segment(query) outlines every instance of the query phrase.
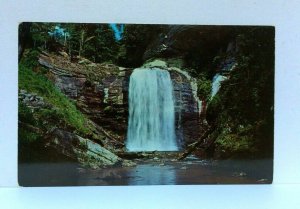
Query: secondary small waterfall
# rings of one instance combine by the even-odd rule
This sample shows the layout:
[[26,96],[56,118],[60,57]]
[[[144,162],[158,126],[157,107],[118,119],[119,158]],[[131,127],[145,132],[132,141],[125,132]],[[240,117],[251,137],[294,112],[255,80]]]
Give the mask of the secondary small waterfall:
[[213,77],[212,86],[211,95],[211,99],[212,98],[217,94],[221,86],[221,82],[227,79],[227,77],[222,75],[218,73]]
[[211,99],[217,94],[221,86],[222,82],[228,79],[230,77],[223,75],[222,76],[222,72],[227,72],[227,73],[232,71],[233,70],[234,70],[237,65],[234,58],[230,58],[232,59],[226,60],[226,61],[223,65],[221,69],[221,73],[217,73],[213,78],[212,83],[211,95]]
[[129,116],[126,147],[129,151],[174,151],[178,150],[175,134],[175,120],[174,103],[172,82],[168,71],[157,68],[139,68],[134,70],[130,77],[129,90]]

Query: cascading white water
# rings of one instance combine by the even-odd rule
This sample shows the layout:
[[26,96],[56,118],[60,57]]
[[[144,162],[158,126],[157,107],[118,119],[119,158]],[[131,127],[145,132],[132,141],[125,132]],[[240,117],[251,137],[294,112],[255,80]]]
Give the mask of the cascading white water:
[[158,68],[139,68],[134,70],[130,77],[129,90],[129,116],[127,136],[126,144],[126,148],[130,151],[174,151],[178,150],[175,134],[175,114],[174,110],[173,87],[169,72]]
[[[212,99],[218,92],[221,86],[221,83],[229,78],[228,76],[225,76],[220,73],[217,73],[213,78],[212,82],[211,97],[210,99]],[[222,72],[230,72],[236,68],[237,64],[236,62],[235,64],[235,62],[231,60],[231,63],[229,67],[228,65],[222,68]]]
[[227,77],[222,75],[218,73],[213,77],[212,86],[211,95],[211,99],[212,98],[217,94],[221,86],[221,82],[227,79]]

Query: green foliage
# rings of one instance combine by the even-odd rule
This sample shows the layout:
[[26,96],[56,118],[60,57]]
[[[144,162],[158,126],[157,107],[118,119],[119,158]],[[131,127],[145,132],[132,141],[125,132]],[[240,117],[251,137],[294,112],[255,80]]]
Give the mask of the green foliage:
[[51,38],[48,33],[49,31],[53,30],[54,26],[54,24],[52,23],[32,23],[31,27],[30,28],[30,32],[33,43],[33,47],[36,48],[40,47],[45,50],[46,48],[47,50],[47,41],[48,43],[51,39]]
[[114,63],[117,61],[119,52],[119,43],[115,40],[113,31],[112,30],[108,25],[98,25],[98,26],[95,31],[96,34],[94,39],[93,40],[92,46],[95,46],[94,51],[88,51],[87,49],[86,53],[91,53],[91,52],[95,54],[95,58],[94,58],[96,62],[110,62]]
[[112,30],[108,24],[71,24],[61,24],[61,27],[65,28],[66,32],[70,34],[66,40],[61,40],[60,43],[64,45],[70,57],[74,57],[78,55],[99,63],[104,62],[115,62],[118,56],[119,50],[119,45],[114,38],[114,34]]
[[201,74],[198,79],[197,81],[198,93],[198,97],[202,100],[208,101],[210,97],[211,92],[211,88],[212,84],[211,80],[207,79],[203,74]]
[[114,111],[112,107],[110,106],[106,106],[108,107],[105,107],[103,111],[106,113],[113,113]]
[[224,104],[230,116],[235,118],[239,121],[243,120],[247,123],[252,123],[273,114],[272,109],[274,102],[274,37],[272,34],[272,30],[256,28],[258,29],[252,29],[245,34],[239,36],[240,52],[237,57],[238,64],[237,69],[231,72],[229,80],[225,81],[222,87],[222,99],[227,100]]
[[[113,31],[108,24],[85,24],[63,23],[34,23],[26,25],[31,29],[29,29],[29,35],[24,42],[30,42],[32,48],[51,51],[56,51],[65,50],[69,55],[72,58],[79,56],[85,57],[95,62],[104,62],[115,63],[117,60],[119,55],[120,44],[115,40]],[[63,29],[66,35],[62,36],[50,36],[48,32],[53,32],[56,26],[58,26]],[[20,28],[20,34],[24,31],[22,26]],[[24,37],[21,34],[20,37]]]
[[[37,126],[39,125],[37,121],[34,117],[33,113],[27,106],[22,103],[19,103],[18,108],[18,120],[25,123],[33,126]],[[22,143],[31,143],[36,141],[40,139],[41,137],[39,134],[32,131],[30,131],[25,128],[21,126],[20,126],[18,130],[18,137]]]
[[219,120],[223,119],[221,117],[223,116],[219,113],[222,111],[222,102],[220,97],[219,94],[217,94],[210,100],[209,100],[206,113],[207,120],[212,124],[216,123],[217,119],[218,120],[221,122],[218,123],[223,122],[221,121]]
[[18,120],[21,121],[27,121],[25,122],[31,125],[36,125],[36,121],[34,117],[32,112],[31,111],[25,104],[21,103],[19,103],[18,106]]
[[75,104],[73,103],[52,84],[44,75],[38,74],[27,68],[25,64],[21,61],[19,68],[19,89],[24,89],[30,92],[35,93],[44,98],[47,103],[53,105],[53,109],[44,109],[39,112],[37,116],[41,120],[45,119],[53,122],[53,124],[60,123],[64,126],[68,127],[75,130],[80,133],[88,134],[90,130],[86,125],[86,120],[84,116],[77,110]]
[[23,60],[24,67],[25,66],[29,68],[34,68],[38,66],[38,56],[40,52],[37,50],[33,49],[28,51],[27,52],[24,57]]
[[52,126],[54,124],[63,126],[67,126],[68,124],[72,124],[72,122],[66,116],[67,113],[68,115],[68,111],[65,113],[59,109],[57,108],[53,108],[49,109],[41,109],[38,113],[39,117],[45,121],[44,125],[46,126],[48,125]]
[[239,52],[236,54],[237,66],[229,75],[229,79],[223,82],[219,92],[208,105],[207,116],[210,123],[215,123],[220,134],[217,139],[217,143],[220,148],[230,152],[251,151],[258,149],[262,153],[268,155],[272,154],[274,114],[273,108],[274,102],[274,29],[262,27],[250,27],[241,31],[237,37],[237,41],[239,46]]
[[222,134],[220,135],[219,135],[216,141],[216,143],[220,146],[223,151],[233,153],[253,152],[256,150],[253,148],[254,142],[253,138],[248,136],[240,136],[237,134]]
[[18,129],[18,138],[20,142],[20,143],[25,144],[35,142],[41,139],[41,136],[38,134],[34,132],[33,132],[21,127],[21,128]]

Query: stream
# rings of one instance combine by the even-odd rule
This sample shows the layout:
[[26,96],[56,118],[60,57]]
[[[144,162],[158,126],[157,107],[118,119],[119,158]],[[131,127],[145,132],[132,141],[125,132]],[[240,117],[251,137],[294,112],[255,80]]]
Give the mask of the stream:
[[273,160],[269,159],[253,160],[202,160],[195,157],[189,157],[182,161],[176,161],[172,159],[160,159],[156,157],[152,159],[138,159],[134,160],[138,165],[130,167],[115,166],[95,169],[85,168],[75,162],[53,163],[23,163],[19,164],[19,182],[20,186],[91,186],[102,185],[106,186],[113,185],[183,185],[206,184],[245,184],[272,183]]

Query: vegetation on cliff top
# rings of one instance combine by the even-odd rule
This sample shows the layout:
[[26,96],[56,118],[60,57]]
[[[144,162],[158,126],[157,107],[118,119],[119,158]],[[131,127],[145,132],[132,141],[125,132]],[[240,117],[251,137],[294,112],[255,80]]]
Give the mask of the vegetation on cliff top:
[[[42,97],[47,104],[51,105],[51,108],[42,108],[34,112],[30,111],[28,107],[20,103],[19,108],[19,120],[24,123],[28,123],[35,126],[48,129],[52,127],[44,127],[47,126],[60,126],[74,131],[80,134],[89,134],[90,130],[87,124],[87,120],[83,114],[76,108],[75,104],[56,88],[52,82],[47,79],[45,75],[43,75],[43,68],[37,67],[36,62],[35,51],[29,53],[28,57],[24,57],[19,64],[19,88],[28,91],[26,92],[34,93]],[[25,133],[23,135],[25,139],[26,139]],[[32,71],[33,68],[37,72]]]
[[22,23],[19,27],[19,34],[20,44],[26,45],[24,47],[39,49],[49,51],[54,51],[65,50],[69,55],[70,59],[75,59],[76,56],[85,57],[95,62],[99,63],[106,62],[111,63],[117,61],[119,50],[119,42],[115,41],[113,29],[107,24],[84,24],[62,23]]

